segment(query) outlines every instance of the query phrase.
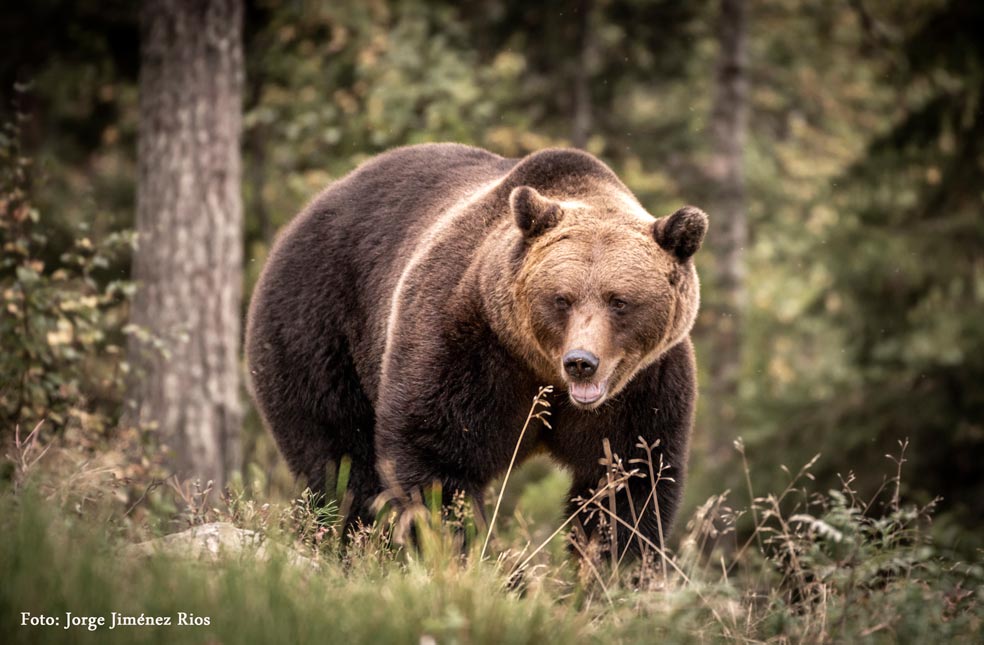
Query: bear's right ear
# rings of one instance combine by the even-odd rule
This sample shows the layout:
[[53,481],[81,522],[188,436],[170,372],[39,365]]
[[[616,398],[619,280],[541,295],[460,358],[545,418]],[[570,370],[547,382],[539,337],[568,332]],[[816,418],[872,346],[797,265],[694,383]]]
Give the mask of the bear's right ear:
[[533,188],[529,186],[521,186],[512,190],[509,200],[512,213],[518,227],[522,232],[525,238],[530,239],[534,238],[556,225],[560,220],[562,212],[559,204],[545,197]]

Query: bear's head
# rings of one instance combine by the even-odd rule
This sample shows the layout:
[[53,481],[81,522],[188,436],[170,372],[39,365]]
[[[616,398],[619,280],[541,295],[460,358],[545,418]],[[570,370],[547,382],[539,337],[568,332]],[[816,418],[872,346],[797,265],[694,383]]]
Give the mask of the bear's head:
[[513,288],[514,313],[528,341],[527,352],[548,379],[565,387],[574,406],[592,410],[619,393],[633,377],[690,334],[699,306],[699,284],[692,257],[700,246],[709,223],[705,212],[689,205],[654,221],[629,193],[610,192],[601,199],[567,200],[542,194],[530,186],[518,186],[509,194],[509,207],[521,237],[521,253]]

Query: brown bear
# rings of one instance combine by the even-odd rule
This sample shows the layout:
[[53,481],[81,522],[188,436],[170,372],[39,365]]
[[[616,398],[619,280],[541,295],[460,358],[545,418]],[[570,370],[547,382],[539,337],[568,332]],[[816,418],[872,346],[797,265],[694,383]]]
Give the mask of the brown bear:
[[[658,544],[676,510],[685,471],[696,396],[694,355],[689,335],[698,309],[699,287],[693,261],[707,228],[707,216],[691,206],[656,220],[607,166],[586,152],[552,148],[515,160],[458,144],[428,144],[397,149],[375,157],[326,189],[279,235],[253,294],[247,330],[247,355],[253,395],[290,468],[315,490],[324,489],[328,469],[350,457],[348,488],[354,500],[349,520],[372,521],[372,502],[388,483],[410,492],[439,482],[445,501],[460,490],[480,503],[487,484],[507,468],[538,388],[552,385],[550,425],[532,422],[521,445],[519,459],[544,450],[572,473],[571,514],[605,478],[604,439],[623,463],[648,475],[648,467],[631,461],[647,456],[639,441],[655,447],[653,458],[665,468],[656,491],[658,513],[648,477],[634,477],[616,494],[618,543],[637,550],[639,544]],[[589,536],[597,531],[601,513],[583,511],[580,521]],[[629,538],[634,525],[647,540]]]

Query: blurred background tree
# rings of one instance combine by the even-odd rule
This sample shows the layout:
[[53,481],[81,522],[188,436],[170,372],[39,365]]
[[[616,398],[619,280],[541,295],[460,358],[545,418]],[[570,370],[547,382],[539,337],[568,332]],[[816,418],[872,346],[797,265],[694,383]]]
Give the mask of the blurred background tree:
[[243,74],[242,0],[149,0],[141,5],[141,29],[136,227],[138,247],[132,262],[136,288],[131,311],[129,358],[132,365],[129,394],[132,413],[126,422],[153,429],[171,452],[171,467],[180,478],[197,477],[222,489],[232,472],[240,469],[241,418],[240,377],[242,286],[242,213],[240,155]]
[[[726,252],[715,240],[699,257],[706,306],[696,327],[702,394],[688,493],[692,502],[743,480],[731,442],[743,436],[757,490],[785,483],[784,463],[793,469],[821,451],[824,482],[856,474],[855,485],[871,493],[880,486],[886,453],[898,454],[897,440],[909,438],[906,496],[925,501],[940,495],[950,541],[972,547],[981,528],[984,444],[984,225],[982,217],[983,8],[971,0],[712,1],[606,0],[530,3],[513,0],[317,2],[310,0],[249,0],[245,5],[243,117],[244,291],[249,294],[276,230],[322,187],[373,154],[408,143],[454,139],[515,157],[549,145],[579,145],[609,162],[656,216],[689,202],[708,207],[715,235],[731,230]],[[20,141],[33,163],[32,203],[45,221],[42,278],[62,268],[61,256],[78,241],[77,224],[86,222],[94,242],[134,227],[139,42],[136,9],[130,2],[44,2],[3,10],[0,22],[0,106],[6,122],[23,113]],[[248,413],[243,428],[243,470],[278,491],[293,485],[254,414]],[[528,468],[529,485],[509,503],[532,504],[561,490],[547,465]],[[94,275],[100,287],[128,275],[128,259],[120,256]],[[723,152],[743,176],[744,198],[725,182],[719,170]],[[740,308],[740,330],[731,341],[720,326],[728,306]],[[5,350],[24,346],[15,325],[0,325]],[[19,285],[13,263],[0,268],[3,290]],[[743,26],[744,42],[725,32]],[[0,397],[10,397],[6,368]],[[15,83],[30,89],[15,101]],[[742,270],[727,266],[737,252]],[[82,378],[80,392],[96,390]]]
[[747,8],[744,0],[721,0],[716,29],[718,50],[710,122],[711,154],[707,180],[712,189],[707,209],[716,215],[715,226],[709,231],[708,246],[713,256],[713,268],[709,280],[714,299],[705,299],[704,306],[714,326],[706,332],[710,339],[707,350],[708,380],[706,388],[714,402],[705,415],[708,435],[715,444],[708,456],[712,461],[723,461],[730,450],[728,438],[733,435],[737,420],[738,390],[741,373],[742,324],[745,306],[745,249],[748,239],[748,224],[746,204],[744,152],[748,121]]

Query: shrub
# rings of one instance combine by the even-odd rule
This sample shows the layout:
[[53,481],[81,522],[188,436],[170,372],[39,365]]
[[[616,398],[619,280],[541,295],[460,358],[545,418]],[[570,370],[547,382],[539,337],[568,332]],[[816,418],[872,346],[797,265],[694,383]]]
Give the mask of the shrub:
[[126,280],[110,279],[105,275],[113,260],[132,247],[133,234],[119,231],[96,239],[85,223],[77,223],[75,238],[68,249],[51,248],[41,213],[33,206],[31,197],[37,180],[32,161],[21,152],[19,126],[8,122],[0,131],[0,322],[0,439],[9,438],[15,427],[30,430],[42,419],[57,430],[76,429],[100,432],[113,425],[119,413],[123,380],[127,367],[121,348],[124,306],[134,286]]

